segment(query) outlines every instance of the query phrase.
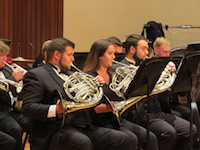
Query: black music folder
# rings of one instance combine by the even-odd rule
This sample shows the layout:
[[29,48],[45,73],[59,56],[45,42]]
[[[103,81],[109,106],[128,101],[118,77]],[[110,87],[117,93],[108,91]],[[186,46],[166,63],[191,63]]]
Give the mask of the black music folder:
[[133,80],[130,84],[127,90],[124,95],[126,99],[137,96],[147,95],[150,94],[154,87],[162,72],[170,60],[170,58],[168,57],[153,57],[155,58],[147,59],[140,65],[140,66]]
[[189,92],[191,89],[192,83],[192,79],[193,77],[196,73],[197,67],[200,62],[200,53],[195,53],[197,54],[192,54],[184,57],[180,64],[180,66],[181,67],[177,68],[177,76],[175,80],[173,86],[172,84],[171,90],[174,92]]
[[188,55],[200,53],[200,43],[190,43],[190,45],[189,43],[185,52],[185,56],[189,56]]

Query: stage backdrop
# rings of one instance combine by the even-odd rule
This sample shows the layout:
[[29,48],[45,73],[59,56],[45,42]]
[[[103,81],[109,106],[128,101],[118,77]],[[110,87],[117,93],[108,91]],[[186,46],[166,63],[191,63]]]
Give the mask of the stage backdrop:
[[[125,39],[127,35],[134,33],[139,34],[141,33],[143,25],[149,21],[154,21],[162,23],[164,26],[165,24],[172,25],[187,25],[200,26],[200,10],[199,8],[200,4],[200,0],[192,0],[188,1],[184,0],[169,0],[165,1],[155,0],[142,0],[138,1],[134,0],[64,0],[64,36],[68,38],[73,40],[76,44],[76,51],[88,51],[92,43],[97,39],[106,38],[110,36],[116,36],[123,40]],[[166,31],[166,36],[172,43],[172,47],[181,46],[186,46],[188,42],[193,42],[200,41],[200,28],[196,29],[169,29],[167,32],[164,28],[165,33]]]
[[61,38],[63,35],[63,0],[0,0],[0,19],[1,17],[0,26],[0,38],[6,38],[11,40],[11,48],[10,57],[18,57],[20,56],[25,58],[34,59],[40,52],[43,42],[49,39],[60,36]]

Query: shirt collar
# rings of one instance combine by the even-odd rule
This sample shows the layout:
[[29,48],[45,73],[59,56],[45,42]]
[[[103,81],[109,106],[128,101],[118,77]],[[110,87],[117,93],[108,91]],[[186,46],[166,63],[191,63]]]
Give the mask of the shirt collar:
[[125,57],[126,60],[133,65],[137,64],[136,63],[133,59],[128,59],[130,58]]

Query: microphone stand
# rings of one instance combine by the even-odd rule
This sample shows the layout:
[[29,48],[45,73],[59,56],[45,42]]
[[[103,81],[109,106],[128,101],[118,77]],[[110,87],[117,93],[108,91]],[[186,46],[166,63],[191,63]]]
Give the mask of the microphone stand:
[[188,29],[196,28],[200,28],[200,26],[184,25],[164,25],[163,28],[165,28],[167,30],[170,28],[175,28]]
[[36,49],[35,48],[31,42],[27,40],[22,40],[17,42],[20,44],[18,44],[19,54],[21,51],[21,44],[24,43],[28,43],[28,45],[30,45],[34,53],[35,57],[36,60],[37,54]]

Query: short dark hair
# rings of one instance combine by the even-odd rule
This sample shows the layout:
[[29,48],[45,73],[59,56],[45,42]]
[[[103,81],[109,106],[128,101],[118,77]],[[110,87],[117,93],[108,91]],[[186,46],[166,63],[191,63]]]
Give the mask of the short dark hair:
[[147,41],[143,36],[135,34],[130,34],[132,35],[129,35],[124,43],[124,45],[123,45],[125,49],[126,55],[128,53],[131,46],[136,47],[137,47],[137,45],[140,40],[144,40]]
[[75,44],[71,41],[65,38],[59,37],[57,38],[52,39],[52,40],[49,44],[47,50],[47,60],[51,59],[53,55],[54,51],[56,51],[56,50],[60,52],[61,53],[63,53],[65,51],[65,47],[68,46],[72,47],[73,49],[75,46]]
[[118,38],[113,36],[114,37],[110,37],[106,39],[113,44],[116,44],[118,46],[123,46],[123,44]]

